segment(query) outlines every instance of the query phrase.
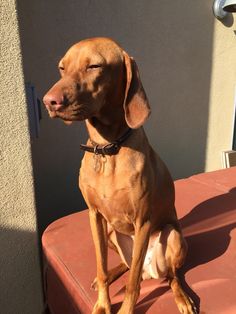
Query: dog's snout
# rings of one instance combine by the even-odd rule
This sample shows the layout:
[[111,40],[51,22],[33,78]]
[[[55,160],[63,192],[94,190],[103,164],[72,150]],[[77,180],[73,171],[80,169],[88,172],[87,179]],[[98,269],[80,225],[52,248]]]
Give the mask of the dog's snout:
[[49,91],[45,96],[44,95],[43,101],[46,107],[52,109],[50,110],[56,111],[60,109],[64,104],[64,99],[63,95],[58,95]]

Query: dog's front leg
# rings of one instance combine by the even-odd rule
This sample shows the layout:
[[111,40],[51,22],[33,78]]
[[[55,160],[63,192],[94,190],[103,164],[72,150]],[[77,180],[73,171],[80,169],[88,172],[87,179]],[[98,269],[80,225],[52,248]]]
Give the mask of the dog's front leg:
[[133,314],[134,308],[140,292],[140,285],[143,265],[148,245],[149,238],[150,232],[150,223],[151,222],[147,221],[141,224],[137,224],[135,227],[135,234],[134,241],[133,254],[128,283],[126,287],[125,297],[122,305],[118,313],[119,314]]
[[97,281],[98,295],[98,299],[93,309],[92,314],[111,314],[110,306],[110,302],[108,286],[108,282],[107,259],[107,249],[108,245],[107,230],[107,223],[103,216],[96,210],[90,209],[89,212],[90,222],[93,239],[95,247],[97,266]]

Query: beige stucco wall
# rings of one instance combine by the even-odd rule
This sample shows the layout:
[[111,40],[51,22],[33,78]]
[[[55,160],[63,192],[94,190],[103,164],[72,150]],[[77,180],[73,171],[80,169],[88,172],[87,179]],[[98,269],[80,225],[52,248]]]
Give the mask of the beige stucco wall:
[[231,150],[232,146],[234,119],[234,115],[236,96],[236,33],[233,32],[236,28],[236,14],[229,16],[224,22],[225,24],[215,19],[214,27],[214,31],[212,40],[213,44],[212,55],[212,64],[210,89],[209,106],[209,113],[207,139],[206,154],[206,163],[205,167],[206,171],[218,169],[222,167],[221,153],[225,150]]
[[0,88],[1,101],[0,112],[0,169],[0,189],[1,193],[0,198],[1,202],[0,219],[0,312],[4,314],[23,314],[42,313],[42,303],[41,278],[39,262],[39,252],[35,206],[30,143],[28,128],[28,123],[27,110],[24,90],[24,86],[18,28],[17,14],[14,0],[2,0],[0,6],[1,51]]

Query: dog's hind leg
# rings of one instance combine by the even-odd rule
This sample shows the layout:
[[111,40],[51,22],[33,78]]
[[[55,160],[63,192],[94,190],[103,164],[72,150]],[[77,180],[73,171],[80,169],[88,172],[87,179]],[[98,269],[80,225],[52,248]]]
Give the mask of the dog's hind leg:
[[167,274],[167,278],[174,295],[175,301],[179,310],[183,314],[197,314],[198,312],[196,307],[193,301],[187,294],[184,290],[179,279],[177,274],[177,270],[183,265],[187,252],[187,245],[184,238],[183,239],[182,233],[170,225],[167,225],[161,233],[161,241],[166,243],[166,247],[165,256],[168,271]]
[[175,301],[180,312],[180,313],[185,314],[196,314],[199,312],[198,311],[193,301],[186,293],[183,289],[180,282],[178,277],[173,275],[170,275],[168,279],[169,280],[169,284],[172,290],[174,295]]
[[[127,265],[125,263],[121,262],[120,264],[108,271],[108,283],[109,285],[119,278],[121,276],[129,269]],[[97,278],[95,278],[91,285],[91,289],[96,290],[97,290]]]

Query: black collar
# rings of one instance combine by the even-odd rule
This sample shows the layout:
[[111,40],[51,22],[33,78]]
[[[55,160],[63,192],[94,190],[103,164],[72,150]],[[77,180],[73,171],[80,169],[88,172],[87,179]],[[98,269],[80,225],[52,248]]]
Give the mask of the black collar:
[[91,141],[91,142],[93,146],[86,145],[84,144],[80,144],[80,149],[85,151],[93,153],[97,155],[98,154],[105,156],[106,155],[116,155],[119,151],[121,147],[121,144],[131,135],[132,129],[130,128],[118,139],[110,143],[103,145],[96,144],[95,142]]

